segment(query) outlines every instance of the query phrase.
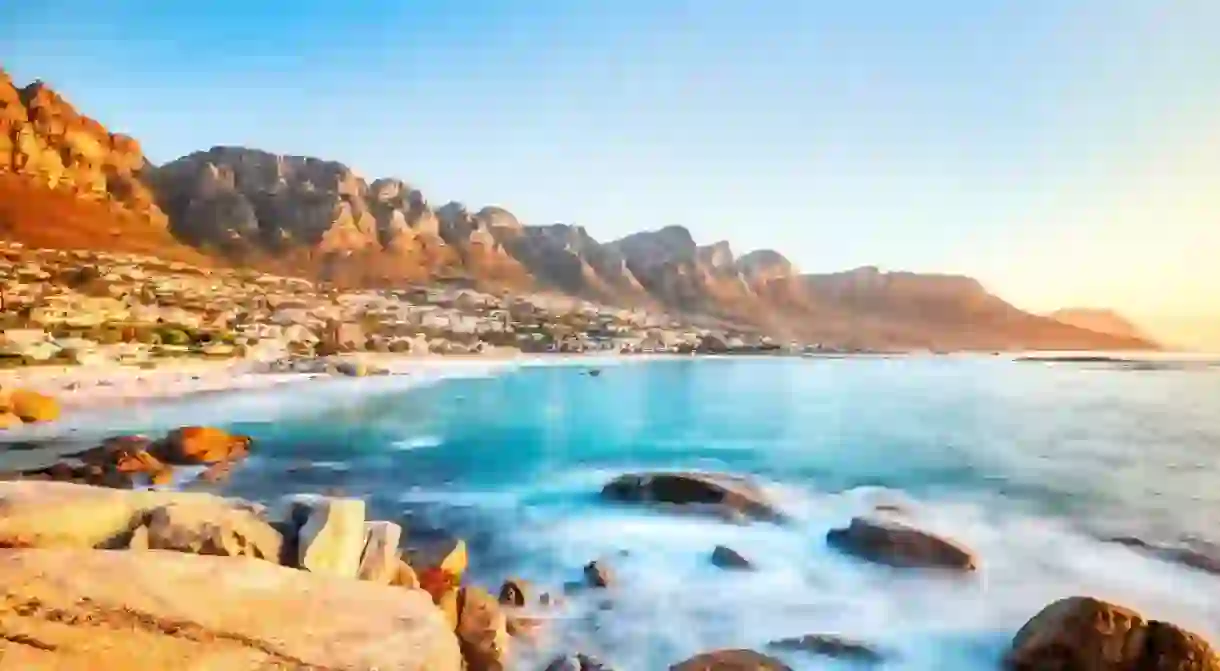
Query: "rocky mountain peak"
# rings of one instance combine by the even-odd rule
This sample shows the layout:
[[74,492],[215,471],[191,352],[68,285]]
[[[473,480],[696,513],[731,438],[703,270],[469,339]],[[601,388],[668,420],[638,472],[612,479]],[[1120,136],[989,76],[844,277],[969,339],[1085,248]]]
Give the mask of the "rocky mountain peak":
[[736,265],[741,274],[751,283],[767,282],[776,279],[795,275],[795,267],[786,257],[776,251],[768,249],[763,249],[749,252],[738,259]]

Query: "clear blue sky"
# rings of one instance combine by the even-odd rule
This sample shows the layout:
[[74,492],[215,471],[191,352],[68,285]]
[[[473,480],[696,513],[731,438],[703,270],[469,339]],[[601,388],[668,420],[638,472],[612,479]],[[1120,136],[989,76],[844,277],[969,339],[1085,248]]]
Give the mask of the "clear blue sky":
[[0,3],[0,62],[20,81],[44,78],[99,121],[137,136],[157,163],[219,143],[344,160],[367,177],[397,175],[421,188],[433,203],[502,204],[528,223],[575,222],[602,239],[669,224],[686,225],[701,242],[728,238],[737,250],[779,248],[809,272],[862,266],[969,273],[1020,306],[1041,311],[1064,305],[1114,306],[1144,319],[1192,319],[1220,311],[1220,0],[983,0],[819,2],[815,0],[502,0],[233,2],[39,0]]

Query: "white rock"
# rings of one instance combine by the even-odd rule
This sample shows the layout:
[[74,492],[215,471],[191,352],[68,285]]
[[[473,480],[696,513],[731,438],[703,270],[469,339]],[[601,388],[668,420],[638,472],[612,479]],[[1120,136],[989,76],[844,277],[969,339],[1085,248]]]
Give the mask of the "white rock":
[[298,534],[298,567],[312,572],[325,573],[354,579],[359,573],[364,544],[365,503],[359,499],[323,498],[308,504],[310,515]]

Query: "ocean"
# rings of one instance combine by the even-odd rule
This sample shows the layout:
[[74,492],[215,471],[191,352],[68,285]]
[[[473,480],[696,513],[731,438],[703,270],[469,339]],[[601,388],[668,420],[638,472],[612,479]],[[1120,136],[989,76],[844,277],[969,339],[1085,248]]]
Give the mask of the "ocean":
[[[493,590],[510,575],[556,592],[594,558],[608,561],[617,575],[617,586],[606,594],[573,595],[549,627],[549,634],[519,668],[539,668],[553,652],[586,651],[626,671],[661,669],[702,650],[764,646],[768,641],[807,634],[836,634],[872,645],[886,656],[885,669],[954,670],[995,668],[1016,630],[1043,606],[1062,596],[1090,595],[1113,600],[1220,641],[1220,577],[1107,539],[1126,536],[1161,545],[1220,546],[1220,367],[1206,359],[1139,364],[1023,362],[1000,356],[918,356],[887,358],[703,358],[607,362],[598,377],[583,374],[590,364],[501,366],[470,363],[399,377],[309,382],[275,389],[200,397],[84,415],[74,419],[77,436],[201,423],[222,425],[254,436],[257,450],[220,492],[262,500],[308,490],[365,497],[373,517],[402,522],[410,539],[449,533],[467,539],[472,557],[467,580]],[[740,525],[603,502],[600,486],[622,472],[652,469],[698,469],[754,477],[792,518],[791,523]],[[899,506],[911,524],[961,542],[977,552],[981,569],[970,575],[931,574],[867,564],[828,549],[825,533],[882,504]],[[728,545],[757,564],[754,572],[723,571],[708,561],[715,545]],[[777,652],[795,669],[852,668],[844,662]]]

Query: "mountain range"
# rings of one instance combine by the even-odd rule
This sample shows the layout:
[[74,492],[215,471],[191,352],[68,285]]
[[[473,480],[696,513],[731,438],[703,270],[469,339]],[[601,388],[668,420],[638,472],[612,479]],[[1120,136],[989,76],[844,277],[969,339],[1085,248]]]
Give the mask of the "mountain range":
[[36,246],[98,248],[149,253],[206,264],[244,265],[287,274],[297,274],[349,286],[385,286],[425,282],[460,282],[484,288],[561,292],[609,304],[663,309],[673,314],[839,346],[881,348],[984,349],[1148,349],[1155,345],[1136,332],[1092,329],[1086,324],[1026,313],[987,291],[978,281],[964,276],[882,271],[871,266],[835,273],[803,273],[779,250],[756,250],[738,255],[726,241],[700,246],[687,228],[670,225],[602,243],[577,224],[525,225],[504,207],[488,206],[472,211],[457,201],[434,206],[419,190],[397,178],[366,180],[342,162],[279,154],[241,147],[216,146],[157,166],[147,162],[136,139],[113,132],[73,108],[62,96],[40,81],[18,89],[0,69],[0,235]]

